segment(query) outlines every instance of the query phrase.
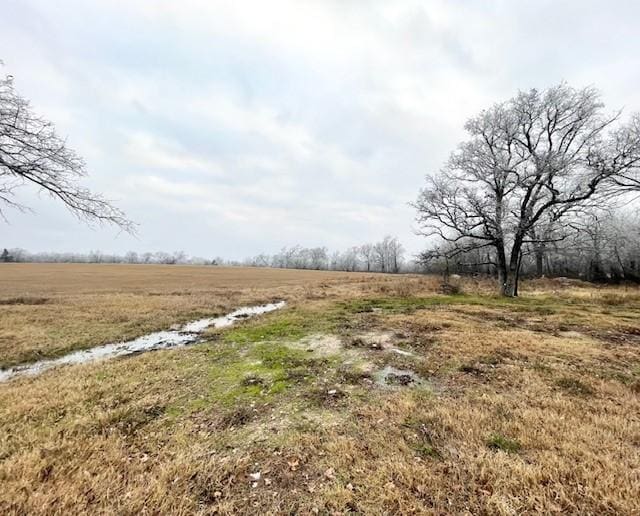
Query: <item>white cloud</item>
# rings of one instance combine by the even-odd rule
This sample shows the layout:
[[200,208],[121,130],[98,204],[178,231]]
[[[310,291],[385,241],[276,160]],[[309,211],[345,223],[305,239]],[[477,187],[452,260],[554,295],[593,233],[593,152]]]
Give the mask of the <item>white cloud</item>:
[[201,172],[214,176],[220,176],[224,175],[224,169],[218,164],[210,160],[203,159],[195,156],[177,142],[163,140],[151,134],[143,132],[132,132],[127,135],[127,142],[124,148],[125,156],[135,163],[139,163],[147,167],[174,170],[189,170]]

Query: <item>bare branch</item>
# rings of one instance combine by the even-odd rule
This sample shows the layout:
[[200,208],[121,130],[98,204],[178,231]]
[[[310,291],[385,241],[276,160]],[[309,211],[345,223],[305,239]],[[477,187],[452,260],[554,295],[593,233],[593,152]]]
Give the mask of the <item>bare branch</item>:
[[[27,208],[13,200],[17,188],[31,183],[52,197],[59,200],[79,219],[89,224],[112,224],[129,233],[135,233],[135,225],[122,211],[101,195],[92,192],[79,183],[87,175],[84,161],[56,134],[52,123],[34,114],[28,102],[16,93],[11,76],[0,80],[0,204],[5,207],[23,210]],[[0,215],[5,216],[0,208]]]

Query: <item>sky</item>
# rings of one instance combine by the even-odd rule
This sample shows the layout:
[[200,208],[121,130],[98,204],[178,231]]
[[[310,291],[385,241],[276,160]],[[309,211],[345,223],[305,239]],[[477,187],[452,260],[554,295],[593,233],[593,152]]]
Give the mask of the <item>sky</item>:
[[482,109],[509,98],[522,89],[545,88],[565,80],[574,87],[597,86],[609,110],[640,111],[640,2],[592,1],[311,1],[227,2],[189,0],[65,1],[2,0],[0,23],[0,73],[11,74],[18,92],[31,101],[33,109],[55,123],[58,132],[86,160],[89,176],[84,184],[113,200],[139,225],[136,237],[108,227],[90,228],[77,221],[68,211],[33,188],[21,189],[19,200],[35,210],[31,213],[6,212],[10,223],[0,223],[0,247],[19,247],[34,251],[183,251],[194,256],[237,259],[297,244],[341,249],[393,235],[401,239],[410,257],[426,245],[415,233],[414,210],[407,204],[416,198],[427,174],[435,173],[464,136],[463,123]]

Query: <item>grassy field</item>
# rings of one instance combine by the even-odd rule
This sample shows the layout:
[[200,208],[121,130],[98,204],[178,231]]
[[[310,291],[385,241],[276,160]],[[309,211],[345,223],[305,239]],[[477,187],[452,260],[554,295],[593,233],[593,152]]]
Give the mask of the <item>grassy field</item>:
[[0,266],[0,364],[7,366],[144,333],[203,316],[225,313],[241,305],[286,299],[286,308],[223,330],[208,331],[204,344],[49,371],[38,377],[16,379],[0,385],[0,513],[342,514],[346,513],[507,514],[539,513],[640,514],[640,289],[620,287],[600,288],[573,282],[540,281],[524,283],[520,299],[496,298],[489,282],[463,281],[461,295],[438,294],[438,278],[271,270],[167,266],[5,265]]
[[366,279],[363,275],[312,271],[291,271],[272,269],[230,268],[154,265],[22,264],[4,264],[0,269],[0,367],[54,357],[75,350],[115,341],[129,339],[149,332],[168,328],[173,324],[229,312],[239,305],[261,303],[283,298],[303,298],[307,290],[320,286],[339,285],[345,287],[354,282],[362,282]]

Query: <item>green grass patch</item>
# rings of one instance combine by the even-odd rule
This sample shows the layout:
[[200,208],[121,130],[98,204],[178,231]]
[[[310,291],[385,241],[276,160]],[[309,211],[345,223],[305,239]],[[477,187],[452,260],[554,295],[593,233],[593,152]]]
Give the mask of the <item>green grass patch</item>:
[[517,441],[513,439],[508,438],[499,434],[492,434],[487,441],[487,446],[491,449],[503,451],[509,453],[517,453],[521,448],[521,444]]
[[566,301],[544,297],[524,297],[510,298],[498,296],[486,296],[478,295],[458,294],[456,295],[438,295],[422,297],[394,297],[359,299],[340,302],[339,306],[349,313],[371,312],[378,310],[400,313],[410,313],[417,310],[440,306],[462,305],[481,306],[500,308],[509,308],[515,311],[524,312],[533,312],[537,314],[554,314]]
[[418,445],[414,447],[414,449],[418,455],[424,458],[430,458],[441,459],[442,457],[440,453],[433,445],[424,443]]
[[293,308],[277,313],[270,314],[258,320],[250,321],[226,331],[223,338],[225,342],[230,342],[243,344],[282,340],[291,341],[298,340],[312,333],[329,333],[336,327],[339,317],[335,309],[330,309],[326,312],[321,313]]
[[[236,404],[265,403],[297,386],[308,382],[332,365],[332,360],[328,358],[311,358],[306,351],[275,342],[259,342],[246,345],[235,343],[227,343],[227,350],[211,351],[211,359],[208,372],[208,391],[202,398],[188,401],[182,405],[189,412],[201,411],[214,406],[229,407]],[[174,406],[173,414],[177,413]]]
[[300,349],[296,349],[285,345],[273,343],[259,343],[254,346],[250,352],[250,354],[260,361],[266,368],[273,369],[296,368],[311,362],[308,358],[308,353]]

